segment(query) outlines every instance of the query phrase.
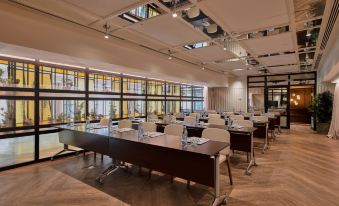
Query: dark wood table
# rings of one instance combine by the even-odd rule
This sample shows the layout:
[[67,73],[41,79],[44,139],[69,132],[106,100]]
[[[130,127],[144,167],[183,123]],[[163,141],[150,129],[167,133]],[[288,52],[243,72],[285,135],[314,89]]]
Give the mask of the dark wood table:
[[[216,205],[225,200],[224,195],[220,195],[219,174],[219,152],[230,145],[228,143],[213,141],[211,140],[201,145],[192,146],[181,142],[181,137],[169,135],[163,135],[151,138],[143,138],[139,139],[136,130],[125,132],[108,133],[108,128],[92,129],[86,129],[84,124],[72,127],[66,126],[60,126],[59,138],[61,143],[74,146],[99,153],[105,154],[116,160],[132,163],[132,164],[158,171],[174,176],[190,180],[214,188],[215,194],[215,198],[212,205]],[[117,166],[113,165],[99,176],[99,180],[103,180],[108,175],[117,169]]]

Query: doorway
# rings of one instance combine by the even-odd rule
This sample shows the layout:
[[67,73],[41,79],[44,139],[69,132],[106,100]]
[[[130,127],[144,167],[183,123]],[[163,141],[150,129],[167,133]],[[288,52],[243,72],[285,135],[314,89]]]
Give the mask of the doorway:
[[314,86],[308,85],[306,86],[291,86],[290,89],[290,119],[291,123],[300,124],[311,124],[311,120],[312,114],[309,110],[310,106],[311,106],[314,96]]

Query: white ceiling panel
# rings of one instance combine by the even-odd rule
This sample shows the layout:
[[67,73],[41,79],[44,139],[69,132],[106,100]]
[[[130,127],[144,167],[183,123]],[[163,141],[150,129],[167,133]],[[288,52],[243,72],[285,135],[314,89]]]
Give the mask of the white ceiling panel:
[[299,72],[299,69],[297,65],[292,65],[294,66],[287,66],[271,67],[267,69],[271,72],[269,73],[282,73],[295,72]]
[[222,66],[220,67],[224,69],[222,70],[228,71],[236,69],[245,69],[243,70],[247,69],[247,68],[244,62],[242,61],[228,61],[230,62],[217,63],[217,65]]
[[276,35],[275,35],[259,38],[255,38],[241,41],[241,44],[245,45],[250,51],[254,52],[255,55],[259,55],[270,54],[279,52],[294,51],[293,34],[292,32],[288,32]]
[[207,0],[200,3],[200,8],[208,14],[215,16],[217,23],[228,26],[231,30],[231,32],[246,32],[260,29],[282,24],[285,24],[289,22],[288,10],[287,7],[286,0]]
[[202,48],[187,50],[186,53],[190,54],[198,58],[202,61],[206,61],[204,62],[211,61],[227,59],[235,58],[235,55],[232,53],[228,51],[224,51],[222,47],[215,45],[214,46],[210,46]]
[[79,8],[84,9],[95,14],[99,16],[104,17],[111,14],[112,13],[117,12],[124,9],[129,6],[134,4],[140,2],[140,0],[62,0],[64,1],[79,7]]
[[194,42],[205,41],[207,38],[202,34],[195,29],[178,18],[174,18],[170,15],[164,15],[160,16],[157,16],[140,23],[131,26],[132,29],[139,32],[149,36],[160,41],[168,44],[172,46],[182,45],[188,43]]
[[272,56],[267,57],[259,58],[259,61],[264,63],[264,64],[268,66],[277,65],[294,64],[296,64],[298,61],[296,54],[292,53],[294,54],[288,54]]
[[158,50],[160,50],[168,47],[168,45],[162,43],[137,32],[133,31],[132,31],[129,29],[120,29],[113,33],[113,35],[129,40],[138,44],[152,48]]

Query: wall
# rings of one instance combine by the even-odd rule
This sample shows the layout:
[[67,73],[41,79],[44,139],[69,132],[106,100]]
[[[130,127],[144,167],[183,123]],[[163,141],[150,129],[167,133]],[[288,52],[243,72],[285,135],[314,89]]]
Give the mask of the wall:
[[247,106],[247,92],[246,94],[247,86],[247,82],[245,77],[240,77],[242,78],[235,78],[229,79],[229,87],[209,87],[208,90],[208,109],[212,110],[223,111],[246,111],[247,109],[246,104]]

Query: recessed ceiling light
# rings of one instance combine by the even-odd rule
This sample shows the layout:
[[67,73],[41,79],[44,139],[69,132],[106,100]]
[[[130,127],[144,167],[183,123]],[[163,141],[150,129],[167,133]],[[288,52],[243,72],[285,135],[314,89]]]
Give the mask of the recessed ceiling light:
[[225,52],[227,50],[226,46],[224,46],[223,49]]
[[176,18],[178,16],[176,12],[173,12],[172,15],[173,18]]
[[105,35],[104,38],[107,39],[110,37],[107,35]]

